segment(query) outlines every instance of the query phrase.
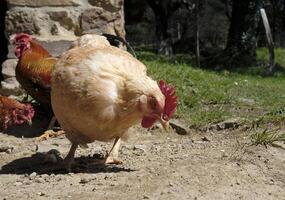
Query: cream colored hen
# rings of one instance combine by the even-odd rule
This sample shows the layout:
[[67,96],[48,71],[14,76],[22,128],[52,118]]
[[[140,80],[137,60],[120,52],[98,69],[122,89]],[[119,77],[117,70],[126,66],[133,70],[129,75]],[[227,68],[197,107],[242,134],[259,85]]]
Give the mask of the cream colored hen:
[[[69,170],[74,158],[75,152],[78,145],[84,145],[95,140],[102,141],[108,141],[115,139],[114,145],[104,161],[106,163],[113,163],[117,164],[122,163],[117,159],[120,143],[120,139],[131,126],[141,121],[141,125],[145,128],[151,127],[155,121],[159,121],[165,128],[168,124],[168,122],[176,110],[177,100],[174,88],[169,86],[162,80],[159,85],[146,74],[146,66],[139,61],[127,52],[118,48],[111,46],[104,37],[96,35],[88,35],[80,38],[74,43],[73,47],[62,55],[55,67],[52,74],[51,97],[53,110],[61,126],[65,131],[67,138],[71,141],[72,145],[69,152],[64,161],[65,165]],[[85,40],[87,36],[89,39]]]

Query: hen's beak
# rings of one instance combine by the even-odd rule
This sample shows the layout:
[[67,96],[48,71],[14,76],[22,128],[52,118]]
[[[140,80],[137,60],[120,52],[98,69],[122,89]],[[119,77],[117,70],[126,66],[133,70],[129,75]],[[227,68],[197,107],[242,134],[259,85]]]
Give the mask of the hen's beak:
[[27,121],[28,125],[31,126],[32,124],[32,120],[30,119],[28,120]]
[[169,121],[164,120],[162,115],[159,119],[159,121],[164,129],[165,130],[167,131],[169,127]]
[[26,116],[22,116],[22,119],[25,120],[28,125],[32,125],[32,119],[28,119]]

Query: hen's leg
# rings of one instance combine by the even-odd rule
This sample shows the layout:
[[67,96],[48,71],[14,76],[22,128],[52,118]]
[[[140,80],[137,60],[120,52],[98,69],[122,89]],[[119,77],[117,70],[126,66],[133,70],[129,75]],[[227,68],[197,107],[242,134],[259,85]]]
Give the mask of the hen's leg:
[[94,163],[95,165],[98,164],[115,164],[117,165],[122,164],[122,160],[121,162],[118,158],[118,156],[121,140],[120,138],[116,138],[113,145],[111,149],[107,154],[104,159],[96,160],[92,162],[92,166]]
[[48,130],[52,129],[53,128],[56,121],[57,120],[55,116],[53,116],[48,126]]
[[56,164],[58,165],[52,166],[53,167],[43,169],[40,173],[45,173],[53,171],[60,171],[65,170],[69,172],[71,171],[71,167],[74,161],[75,152],[78,146],[77,144],[72,144],[68,153],[64,159],[64,160],[61,161]]
[[71,147],[68,153],[64,159],[63,162],[63,164],[66,170],[67,169],[69,171],[71,171],[71,165],[73,164],[74,160],[75,152],[78,146],[79,145],[75,144],[72,143]]
[[120,164],[124,163],[122,161],[118,159],[119,150],[121,143],[121,138],[116,138],[112,147],[109,153],[106,156],[104,165],[105,164]]
[[38,142],[39,141],[46,140],[50,138],[59,136],[60,135],[64,134],[64,131],[61,130],[56,132],[51,129],[53,128],[56,121],[56,117],[54,115],[51,120],[47,129],[48,130],[44,132],[41,136],[37,137]]

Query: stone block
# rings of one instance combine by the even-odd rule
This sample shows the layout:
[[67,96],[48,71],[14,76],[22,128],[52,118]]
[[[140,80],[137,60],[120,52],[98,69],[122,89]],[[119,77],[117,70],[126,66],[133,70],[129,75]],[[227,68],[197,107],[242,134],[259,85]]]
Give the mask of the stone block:
[[56,11],[48,12],[47,13],[49,16],[51,20],[59,22],[59,24],[63,27],[68,30],[74,29],[75,28],[75,24],[72,19],[69,15],[68,11],[64,10],[60,11]]
[[15,70],[18,60],[16,59],[10,59],[6,60],[6,61],[2,63],[2,74],[4,79],[12,77],[15,77]]
[[121,16],[119,12],[112,13],[107,11],[102,8],[96,7],[95,7],[91,9],[86,9],[82,14],[80,18],[80,24],[83,34],[88,33],[92,33],[101,34],[103,33],[116,34],[115,32],[114,25],[114,21],[118,20],[122,20],[123,16]]
[[88,0],[88,1],[92,6],[101,7],[105,10],[111,12],[117,12],[123,8],[123,5],[124,1],[122,0]]
[[14,33],[24,32],[30,34],[38,34],[40,30],[40,28],[34,19],[36,18],[35,13],[32,13],[28,11],[22,10],[11,10],[6,13],[5,27],[5,33],[6,31],[7,35],[10,35]]
[[18,96],[24,94],[24,90],[20,87],[20,85],[16,79],[15,77],[12,77],[8,78],[3,81],[1,81],[1,83],[0,94],[3,95],[7,96],[12,95]]
[[9,6],[23,6],[34,7],[51,6],[78,6],[81,4],[81,0],[7,0]]

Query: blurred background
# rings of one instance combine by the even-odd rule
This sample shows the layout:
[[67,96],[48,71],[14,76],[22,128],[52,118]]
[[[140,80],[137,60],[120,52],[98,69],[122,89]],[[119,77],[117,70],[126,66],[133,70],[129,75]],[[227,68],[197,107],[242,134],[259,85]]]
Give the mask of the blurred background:
[[[260,13],[261,8],[265,9],[271,29],[275,47],[283,47],[285,43],[285,0],[246,0],[242,1],[234,0],[128,0],[63,0],[55,1],[49,0],[45,1],[41,0],[1,0],[0,20],[1,40],[1,63],[6,59],[7,49],[5,49],[6,39],[14,33],[23,32],[35,35],[40,40],[50,42],[62,41],[61,46],[67,46],[68,41],[86,33],[107,33],[117,35],[124,38],[137,49],[148,50],[169,56],[182,53],[195,55],[198,41],[201,60],[207,64],[221,64],[227,67],[255,62],[255,51],[257,47],[265,47],[267,44],[265,30]],[[60,50],[53,49],[55,45],[50,44],[51,51],[55,51],[55,54],[59,54]],[[218,56],[225,51],[226,55]]]

